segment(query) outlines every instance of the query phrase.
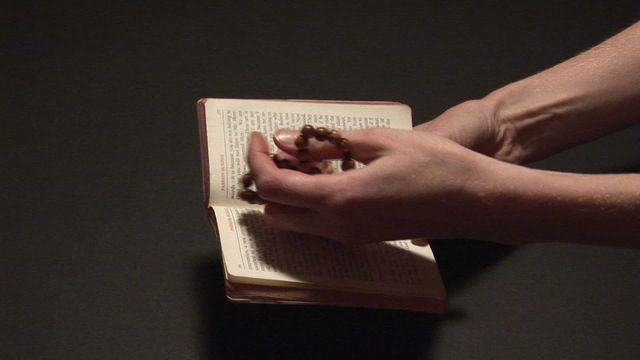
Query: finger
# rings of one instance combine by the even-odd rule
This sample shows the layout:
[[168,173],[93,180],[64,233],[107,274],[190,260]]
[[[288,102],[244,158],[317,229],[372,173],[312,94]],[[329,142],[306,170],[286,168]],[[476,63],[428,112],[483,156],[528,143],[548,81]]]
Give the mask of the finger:
[[311,174],[331,173],[333,171],[332,164],[328,161],[312,161],[302,162],[297,158],[285,152],[280,151],[273,155],[272,158],[277,167],[281,169],[287,169],[300,171],[304,173]]
[[433,120],[414,126],[413,129],[415,131],[432,131],[432,129],[434,126],[434,122]]
[[298,159],[291,155],[284,152],[279,151],[271,156],[273,161],[278,168],[285,169],[290,169],[295,170],[299,165]]
[[[340,132],[341,137],[348,140],[345,150],[338,146],[327,141],[319,141],[315,139],[310,139],[307,146],[312,160],[333,159],[344,158],[344,152],[348,151],[353,158],[363,163],[367,163],[381,156],[388,143],[389,139],[393,135],[393,131],[389,129],[360,129],[362,130],[344,131]],[[286,130],[279,130],[274,133],[273,139],[278,148],[287,153],[294,155],[298,153],[298,148],[295,144],[295,140],[300,135],[300,131]]]
[[250,135],[248,154],[248,164],[254,179],[257,190],[261,198],[271,202],[305,208],[310,208],[322,203],[331,194],[332,184],[328,179],[329,175],[310,175],[287,169],[279,169],[271,158],[266,140],[260,133],[255,132]]
[[273,203],[267,203],[264,210],[265,220],[267,223],[279,229],[294,232],[315,235],[319,235],[322,228],[319,223],[318,217],[316,212],[312,210]]

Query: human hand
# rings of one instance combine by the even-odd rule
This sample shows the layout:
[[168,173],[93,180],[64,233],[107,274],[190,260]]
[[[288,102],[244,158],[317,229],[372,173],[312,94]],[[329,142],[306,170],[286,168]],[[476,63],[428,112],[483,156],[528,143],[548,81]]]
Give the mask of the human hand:
[[515,163],[521,162],[519,155],[520,148],[515,142],[515,129],[510,124],[499,117],[497,107],[488,99],[467,101],[453,107],[429,122],[416,126],[413,130],[430,132],[449,139],[467,148],[506,162]]
[[[250,140],[248,161],[260,197],[266,200],[265,215],[267,222],[280,229],[316,235],[351,243],[359,243],[420,237],[435,238],[455,238],[472,236],[475,225],[481,221],[481,196],[483,187],[490,183],[496,171],[491,171],[499,162],[469,150],[447,139],[427,132],[386,129],[364,129],[341,134],[350,141],[353,157],[367,166],[342,173],[311,175],[277,167],[270,158],[267,142],[261,134],[253,133]],[[309,148],[314,160],[339,159],[342,155],[334,145],[313,140]],[[297,132],[281,131],[276,134],[276,143],[281,150],[294,155],[297,149],[293,143]]]

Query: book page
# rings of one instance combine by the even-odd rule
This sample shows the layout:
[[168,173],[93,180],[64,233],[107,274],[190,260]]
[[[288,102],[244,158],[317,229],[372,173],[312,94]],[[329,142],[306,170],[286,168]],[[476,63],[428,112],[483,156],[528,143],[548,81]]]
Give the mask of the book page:
[[372,127],[389,127],[403,129],[412,129],[411,109],[404,104],[379,102],[369,103],[336,102],[261,100],[206,99],[204,110],[206,121],[207,146],[209,171],[209,205],[217,205],[253,207],[239,200],[237,195],[240,188],[239,178],[249,170],[246,161],[246,153],[248,136],[253,131],[259,131],[267,136],[272,152],[277,150],[270,136],[278,129],[300,129],[305,123],[340,130],[348,130]]
[[245,208],[214,206],[227,276],[232,282],[293,287],[307,287],[375,293],[387,293],[436,298],[444,298],[445,292],[433,255],[429,247],[417,247],[408,240],[403,240],[365,245],[347,245],[325,239],[276,230],[270,227],[264,222],[261,210]]

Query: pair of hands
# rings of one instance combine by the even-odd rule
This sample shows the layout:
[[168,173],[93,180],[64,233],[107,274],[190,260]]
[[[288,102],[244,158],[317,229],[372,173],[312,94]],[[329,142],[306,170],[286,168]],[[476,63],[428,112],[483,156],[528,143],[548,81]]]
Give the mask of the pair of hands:
[[[407,238],[447,238],[474,237],[474,231],[483,220],[482,208],[486,194],[503,163],[478,152],[483,152],[490,156],[504,157],[510,150],[501,144],[500,128],[491,113],[479,102],[467,102],[449,110],[433,121],[407,131],[388,129],[366,129],[341,133],[350,141],[354,158],[368,166],[337,174],[309,175],[291,170],[277,168],[270,157],[267,142],[260,133],[252,133],[250,141],[248,160],[260,196],[267,201],[265,212],[267,222],[280,229],[316,235],[350,243],[360,243]],[[341,155],[334,145],[312,141],[310,148],[314,160],[339,159]],[[293,155],[297,152],[294,141],[297,131],[279,131],[275,136],[275,142],[281,151]]]
[[[544,241],[564,241],[611,245],[638,246],[640,203],[640,174],[584,175],[535,170],[510,164],[538,159],[637,123],[640,109],[640,21],[594,48],[551,68],[493,91],[481,100],[466,102],[454,107],[432,121],[408,131],[379,129],[345,132],[341,134],[350,140],[355,158],[368,166],[338,174],[313,176],[289,170],[278,169],[270,159],[265,139],[259,134],[252,135],[249,153],[249,162],[260,196],[268,201],[265,209],[267,221],[280,228],[350,242],[364,242],[408,238],[464,238],[517,243]],[[342,157],[333,149],[312,143],[312,153],[317,154],[317,160]],[[277,142],[281,151],[294,155],[293,137],[282,133]]]

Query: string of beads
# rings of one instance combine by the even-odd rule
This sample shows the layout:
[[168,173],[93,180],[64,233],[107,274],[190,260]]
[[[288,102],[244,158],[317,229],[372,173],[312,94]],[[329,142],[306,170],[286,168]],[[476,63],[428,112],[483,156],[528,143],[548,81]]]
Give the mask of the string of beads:
[[[276,154],[272,154],[271,157],[278,168],[283,168],[300,171],[309,174],[318,174],[330,172],[328,162],[324,161],[320,163],[320,167],[316,166],[311,159],[311,154],[309,148],[309,141],[312,139],[322,142],[326,141],[336,146],[342,154],[341,170],[346,171],[355,168],[355,162],[352,156],[350,142],[345,138],[336,130],[331,130],[324,127],[319,127],[315,128],[311,125],[304,125],[295,140],[295,144],[297,151],[298,165],[294,164],[291,160],[281,157]],[[253,176],[250,172],[241,176],[241,182],[242,188],[239,193],[239,198],[251,204],[263,204],[264,200],[260,198],[257,192],[251,189],[254,182]]]

